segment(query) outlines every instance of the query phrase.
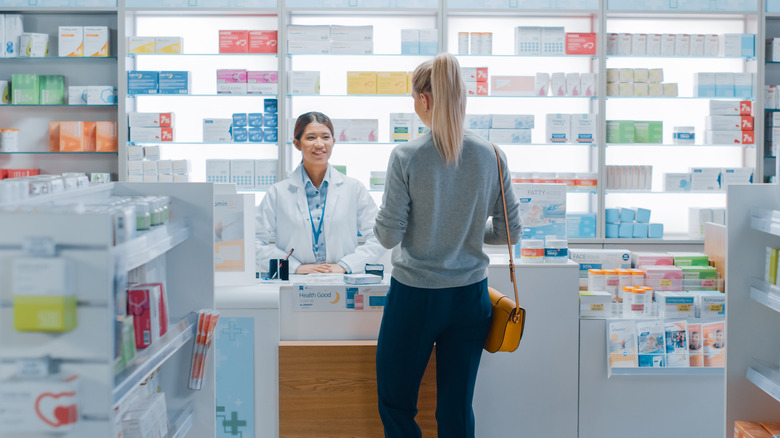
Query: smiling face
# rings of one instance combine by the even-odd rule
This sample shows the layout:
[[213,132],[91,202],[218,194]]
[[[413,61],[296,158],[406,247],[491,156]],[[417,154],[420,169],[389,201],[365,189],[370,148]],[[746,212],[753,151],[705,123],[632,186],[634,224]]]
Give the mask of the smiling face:
[[333,133],[328,126],[315,121],[308,124],[304,129],[302,135],[294,140],[295,147],[302,152],[304,166],[307,170],[327,167],[328,162],[335,142]]

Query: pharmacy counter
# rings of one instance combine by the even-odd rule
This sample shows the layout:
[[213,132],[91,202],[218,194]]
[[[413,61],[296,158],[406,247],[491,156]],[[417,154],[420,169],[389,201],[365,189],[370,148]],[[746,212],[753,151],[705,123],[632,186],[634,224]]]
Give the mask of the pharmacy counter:
[[[320,432],[329,427],[328,436],[383,436],[376,409],[374,358],[375,344],[382,316],[381,309],[388,285],[355,286],[340,284],[295,283],[289,282],[217,290],[215,302],[222,315],[217,343],[218,380],[217,384],[218,412],[228,421],[218,424],[218,436],[230,436],[234,413],[247,423],[236,430],[246,437],[276,437],[281,426],[284,436],[313,436],[296,425],[316,424]],[[560,265],[517,265],[520,303],[527,310],[526,332],[519,349],[513,353],[484,353],[476,387],[474,403],[478,436],[516,435],[519,425],[530,436],[569,437],[577,435],[578,395],[578,264],[571,262]],[[244,418],[239,408],[250,400],[222,388],[222,375],[234,361],[229,350],[248,350],[249,344],[254,346],[252,385],[243,377],[249,371],[233,370],[232,380],[243,380],[243,389],[254,388],[252,419]],[[431,400],[435,400],[435,370],[429,366],[420,396],[420,424],[425,431],[433,429]],[[506,257],[491,257],[489,285],[512,295]],[[295,409],[306,412],[307,422],[295,417],[296,429],[285,426]],[[246,316],[255,318],[253,325],[242,325]],[[342,413],[333,422],[331,408]],[[239,337],[250,332],[253,339]],[[313,407],[302,406],[307,402],[313,403]],[[307,398],[294,398],[303,393]]]

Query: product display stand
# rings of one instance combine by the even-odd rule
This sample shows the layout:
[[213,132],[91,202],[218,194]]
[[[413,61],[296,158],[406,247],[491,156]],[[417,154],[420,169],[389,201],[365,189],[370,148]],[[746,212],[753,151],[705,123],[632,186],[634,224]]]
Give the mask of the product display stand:
[[764,282],[767,247],[780,247],[780,227],[773,222],[771,215],[780,209],[780,194],[776,185],[754,186],[737,185],[729,188],[727,219],[727,274],[726,278],[727,298],[727,324],[728,340],[726,362],[726,410],[725,425],[728,431],[736,420],[761,421],[779,421],[780,385],[778,378],[778,365],[780,361],[780,344],[776,343],[775,335],[780,327],[780,289]]
[[[196,323],[193,312],[214,307],[212,185],[148,184],[111,183],[86,191],[83,199],[97,199],[115,196],[166,195],[171,197],[170,222],[117,246],[113,246],[113,228],[111,216],[35,213],[0,213],[0,253],[3,269],[0,279],[0,377],[7,378],[14,374],[17,360],[49,357],[59,365],[62,376],[79,375],[79,421],[64,437],[110,437],[114,428],[114,409],[136,388],[156,371],[160,371],[160,383],[166,398],[171,436],[213,438],[215,431],[214,398],[214,355],[208,355],[203,387],[199,392],[187,389]],[[34,239],[50,242],[57,248],[58,256],[74,261],[78,309],[77,329],[66,333],[54,334],[15,331],[12,303],[11,260],[22,255],[22,248]],[[170,327],[168,333],[150,347],[139,351],[130,364],[115,375],[114,369],[115,338],[114,315],[116,304],[114,300],[115,279],[130,270],[140,267],[161,256],[165,259]],[[120,293],[124,293],[124,285],[119,285]]]

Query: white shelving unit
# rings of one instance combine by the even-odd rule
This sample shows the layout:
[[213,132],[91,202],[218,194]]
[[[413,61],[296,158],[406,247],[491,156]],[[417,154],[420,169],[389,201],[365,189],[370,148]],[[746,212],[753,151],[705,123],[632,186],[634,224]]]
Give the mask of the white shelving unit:
[[[113,228],[111,215],[90,214],[6,213],[0,215],[0,265],[0,378],[7,378],[14,373],[16,361],[47,356],[59,363],[62,376],[79,375],[79,421],[72,431],[58,436],[71,438],[111,436],[113,428],[113,411],[130,393],[155,372],[159,371],[161,386],[166,395],[171,436],[213,438],[215,434],[214,387],[214,356],[208,355],[203,387],[200,391],[188,390],[188,381],[196,323],[194,311],[214,308],[213,239],[213,184],[150,184],[110,183],[66,194],[62,198],[93,200],[113,196],[165,195],[171,197],[170,224],[159,226],[117,246],[113,246]],[[71,332],[56,334],[15,331],[13,324],[11,277],[11,260],[23,254],[22,247],[30,238],[47,238],[56,246],[58,255],[74,262],[78,308],[78,327]],[[126,367],[115,374],[114,363],[115,341],[114,335],[115,293],[124,293],[124,286],[116,283],[118,278],[126,278],[126,273],[163,257],[164,261],[170,325],[168,333],[150,347],[140,351]],[[47,199],[32,199],[30,205],[59,200],[57,195],[50,195]],[[9,438],[22,435],[3,434]]]
[[775,185],[750,186],[740,185],[729,188],[727,218],[727,273],[726,278],[727,304],[726,308],[728,341],[726,361],[726,427],[733,426],[735,420],[762,421],[780,421],[780,378],[778,374],[780,363],[780,345],[774,336],[780,328],[780,289],[763,281],[767,247],[778,247],[780,243],[780,229],[772,223],[770,218],[761,215],[766,211],[780,210],[780,193]]

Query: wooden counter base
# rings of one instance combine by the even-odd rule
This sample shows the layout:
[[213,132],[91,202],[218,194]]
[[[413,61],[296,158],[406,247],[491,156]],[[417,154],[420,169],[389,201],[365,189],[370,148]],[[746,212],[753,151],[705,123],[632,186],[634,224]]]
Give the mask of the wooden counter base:
[[[343,437],[378,438],[384,437],[383,427],[378,414],[376,386],[376,341],[282,341],[279,345],[279,425],[281,438]],[[419,412],[416,419],[425,437],[437,437],[435,417],[436,395],[435,354],[432,355],[421,384],[418,402]]]

